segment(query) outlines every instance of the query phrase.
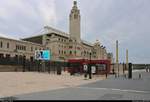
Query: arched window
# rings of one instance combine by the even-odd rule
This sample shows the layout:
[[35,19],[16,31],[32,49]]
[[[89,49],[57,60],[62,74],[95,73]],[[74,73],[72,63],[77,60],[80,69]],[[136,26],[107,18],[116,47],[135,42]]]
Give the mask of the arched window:
[[76,51],[74,51],[75,56],[76,55]]
[[9,48],[9,43],[7,43],[7,48]]
[[70,51],[70,56],[72,53],[72,51]]
[[0,46],[2,49],[3,45],[3,42],[1,41]]

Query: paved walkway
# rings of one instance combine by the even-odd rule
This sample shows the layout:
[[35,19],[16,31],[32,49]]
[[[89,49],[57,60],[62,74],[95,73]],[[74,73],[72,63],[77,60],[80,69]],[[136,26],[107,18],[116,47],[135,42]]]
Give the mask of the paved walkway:
[[[141,70],[139,71],[134,71],[133,75],[133,79],[124,78],[120,76],[119,78],[111,77],[105,80],[98,81],[91,83],[86,84],[73,87],[66,88],[55,90],[50,91],[46,91],[35,93],[26,94],[14,96],[17,100],[57,100],[150,100],[150,87],[149,89],[150,83],[150,73]],[[138,76],[140,73],[142,76],[143,77],[139,79]]]
[[17,95],[22,94],[30,93],[35,92],[39,92],[43,91],[59,89],[71,87],[80,85],[89,83],[96,82],[96,81],[105,79],[105,76],[96,76],[94,77],[90,80],[84,80],[84,76],[70,76],[70,74],[65,72],[62,73],[62,75],[50,74],[46,73],[30,72],[0,72],[0,97],[5,97]]

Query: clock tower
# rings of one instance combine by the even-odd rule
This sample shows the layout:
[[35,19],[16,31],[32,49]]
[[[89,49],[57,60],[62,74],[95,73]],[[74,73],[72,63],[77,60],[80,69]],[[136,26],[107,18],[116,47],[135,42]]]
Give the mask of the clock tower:
[[74,1],[73,4],[73,6],[70,13],[69,20],[69,24],[70,22],[69,27],[69,31],[71,38],[77,39],[75,40],[78,42],[80,42],[80,18],[81,20],[80,15],[80,11],[77,6],[77,1]]

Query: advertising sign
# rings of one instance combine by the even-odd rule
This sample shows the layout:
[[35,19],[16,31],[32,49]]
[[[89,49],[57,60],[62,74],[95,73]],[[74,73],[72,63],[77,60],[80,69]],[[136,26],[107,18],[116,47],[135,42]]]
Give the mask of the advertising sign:
[[94,66],[91,67],[92,70],[91,70],[93,74],[96,73],[96,67]]
[[35,59],[38,60],[50,60],[51,56],[50,51],[48,50],[39,50],[35,51]]
[[84,71],[87,71],[88,69],[88,67],[85,63],[84,67]]

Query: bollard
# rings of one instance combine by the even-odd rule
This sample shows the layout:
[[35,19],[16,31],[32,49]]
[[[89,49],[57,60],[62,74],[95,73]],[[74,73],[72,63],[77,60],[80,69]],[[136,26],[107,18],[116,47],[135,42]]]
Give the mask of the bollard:
[[106,79],[107,77],[107,72],[106,74]]
[[116,79],[117,75],[115,72],[115,77]]
[[129,63],[128,72],[128,78],[131,79],[132,77],[132,63]]
[[84,77],[86,80],[87,78],[87,72],[85,72]]
[[142,77],[141,73],[140,75],[139,73],[139,79],[143,78]]

